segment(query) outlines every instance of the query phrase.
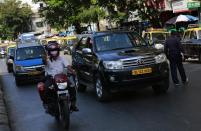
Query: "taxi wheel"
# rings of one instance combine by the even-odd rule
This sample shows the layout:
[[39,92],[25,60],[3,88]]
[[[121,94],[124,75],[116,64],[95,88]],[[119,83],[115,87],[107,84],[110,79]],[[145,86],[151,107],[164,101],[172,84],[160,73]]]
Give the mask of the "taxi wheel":
[[162,83],[155,85],[152,86],[153,90],[156,95],[165,94],[167,91],[169,87],[169,78],[165,78],[167,79],[162,82]]

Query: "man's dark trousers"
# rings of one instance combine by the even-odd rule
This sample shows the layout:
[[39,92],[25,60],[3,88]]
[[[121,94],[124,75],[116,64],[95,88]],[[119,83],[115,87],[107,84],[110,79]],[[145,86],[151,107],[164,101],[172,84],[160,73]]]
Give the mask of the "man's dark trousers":
[[185,82],[186,80],[186,76],[184,68],[182,62],[182,58],[179,54],[179,56],[173,56],[169,58],[171,71],[172,79],[175,84],[178,84],[179,82],[177,74],[177,70],[178,68],[182,81]]

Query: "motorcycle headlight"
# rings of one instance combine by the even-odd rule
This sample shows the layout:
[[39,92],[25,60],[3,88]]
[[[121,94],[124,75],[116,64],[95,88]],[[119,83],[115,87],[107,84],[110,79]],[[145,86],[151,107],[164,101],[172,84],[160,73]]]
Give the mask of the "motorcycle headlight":
[[59,89],[63,90],[67,88],[67,82],[63,83],[57,83],[58,89]]
[[121,61],[104,61],[103,64],[106,69],[122,69],[123,67],[123,65]]
[[160,63],[166,62],[167,60],[166,56],[163,52],[162,54],[160,54],[156,56],[155,55],[155,60],[157,64]]
[[16,71],[25,71],[23,66],[16,65],[16,69],[15,67]]

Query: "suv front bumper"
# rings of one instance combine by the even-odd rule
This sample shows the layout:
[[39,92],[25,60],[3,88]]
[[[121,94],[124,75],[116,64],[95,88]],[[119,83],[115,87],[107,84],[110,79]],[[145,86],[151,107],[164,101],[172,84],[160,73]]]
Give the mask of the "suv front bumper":
[[[163,63],[159,64],[147,66],[134,68],[129,68],[122,70],[105,70],[102,72],[102,76],[104,84],[109,88],[123,88],[130,87],[128,88],[141,87],[150,86],[159,83],[163,82],[165,80],[169,79],[169,68],[167,63]],[[145,68],[152,68],[152,73],[137,75],[132,75],[132,70],[142,69]]]

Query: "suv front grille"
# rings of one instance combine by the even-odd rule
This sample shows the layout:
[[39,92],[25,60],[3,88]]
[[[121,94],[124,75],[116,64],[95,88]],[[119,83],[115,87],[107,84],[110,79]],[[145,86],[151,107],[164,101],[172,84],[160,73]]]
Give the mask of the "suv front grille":
[[135,58],[121,59],[122,63],[123,61],[123,66],[124,68],[135,67],[145,66],[155,64],[155,58],[153,57],[147,56],[149,57],[141,57]]

